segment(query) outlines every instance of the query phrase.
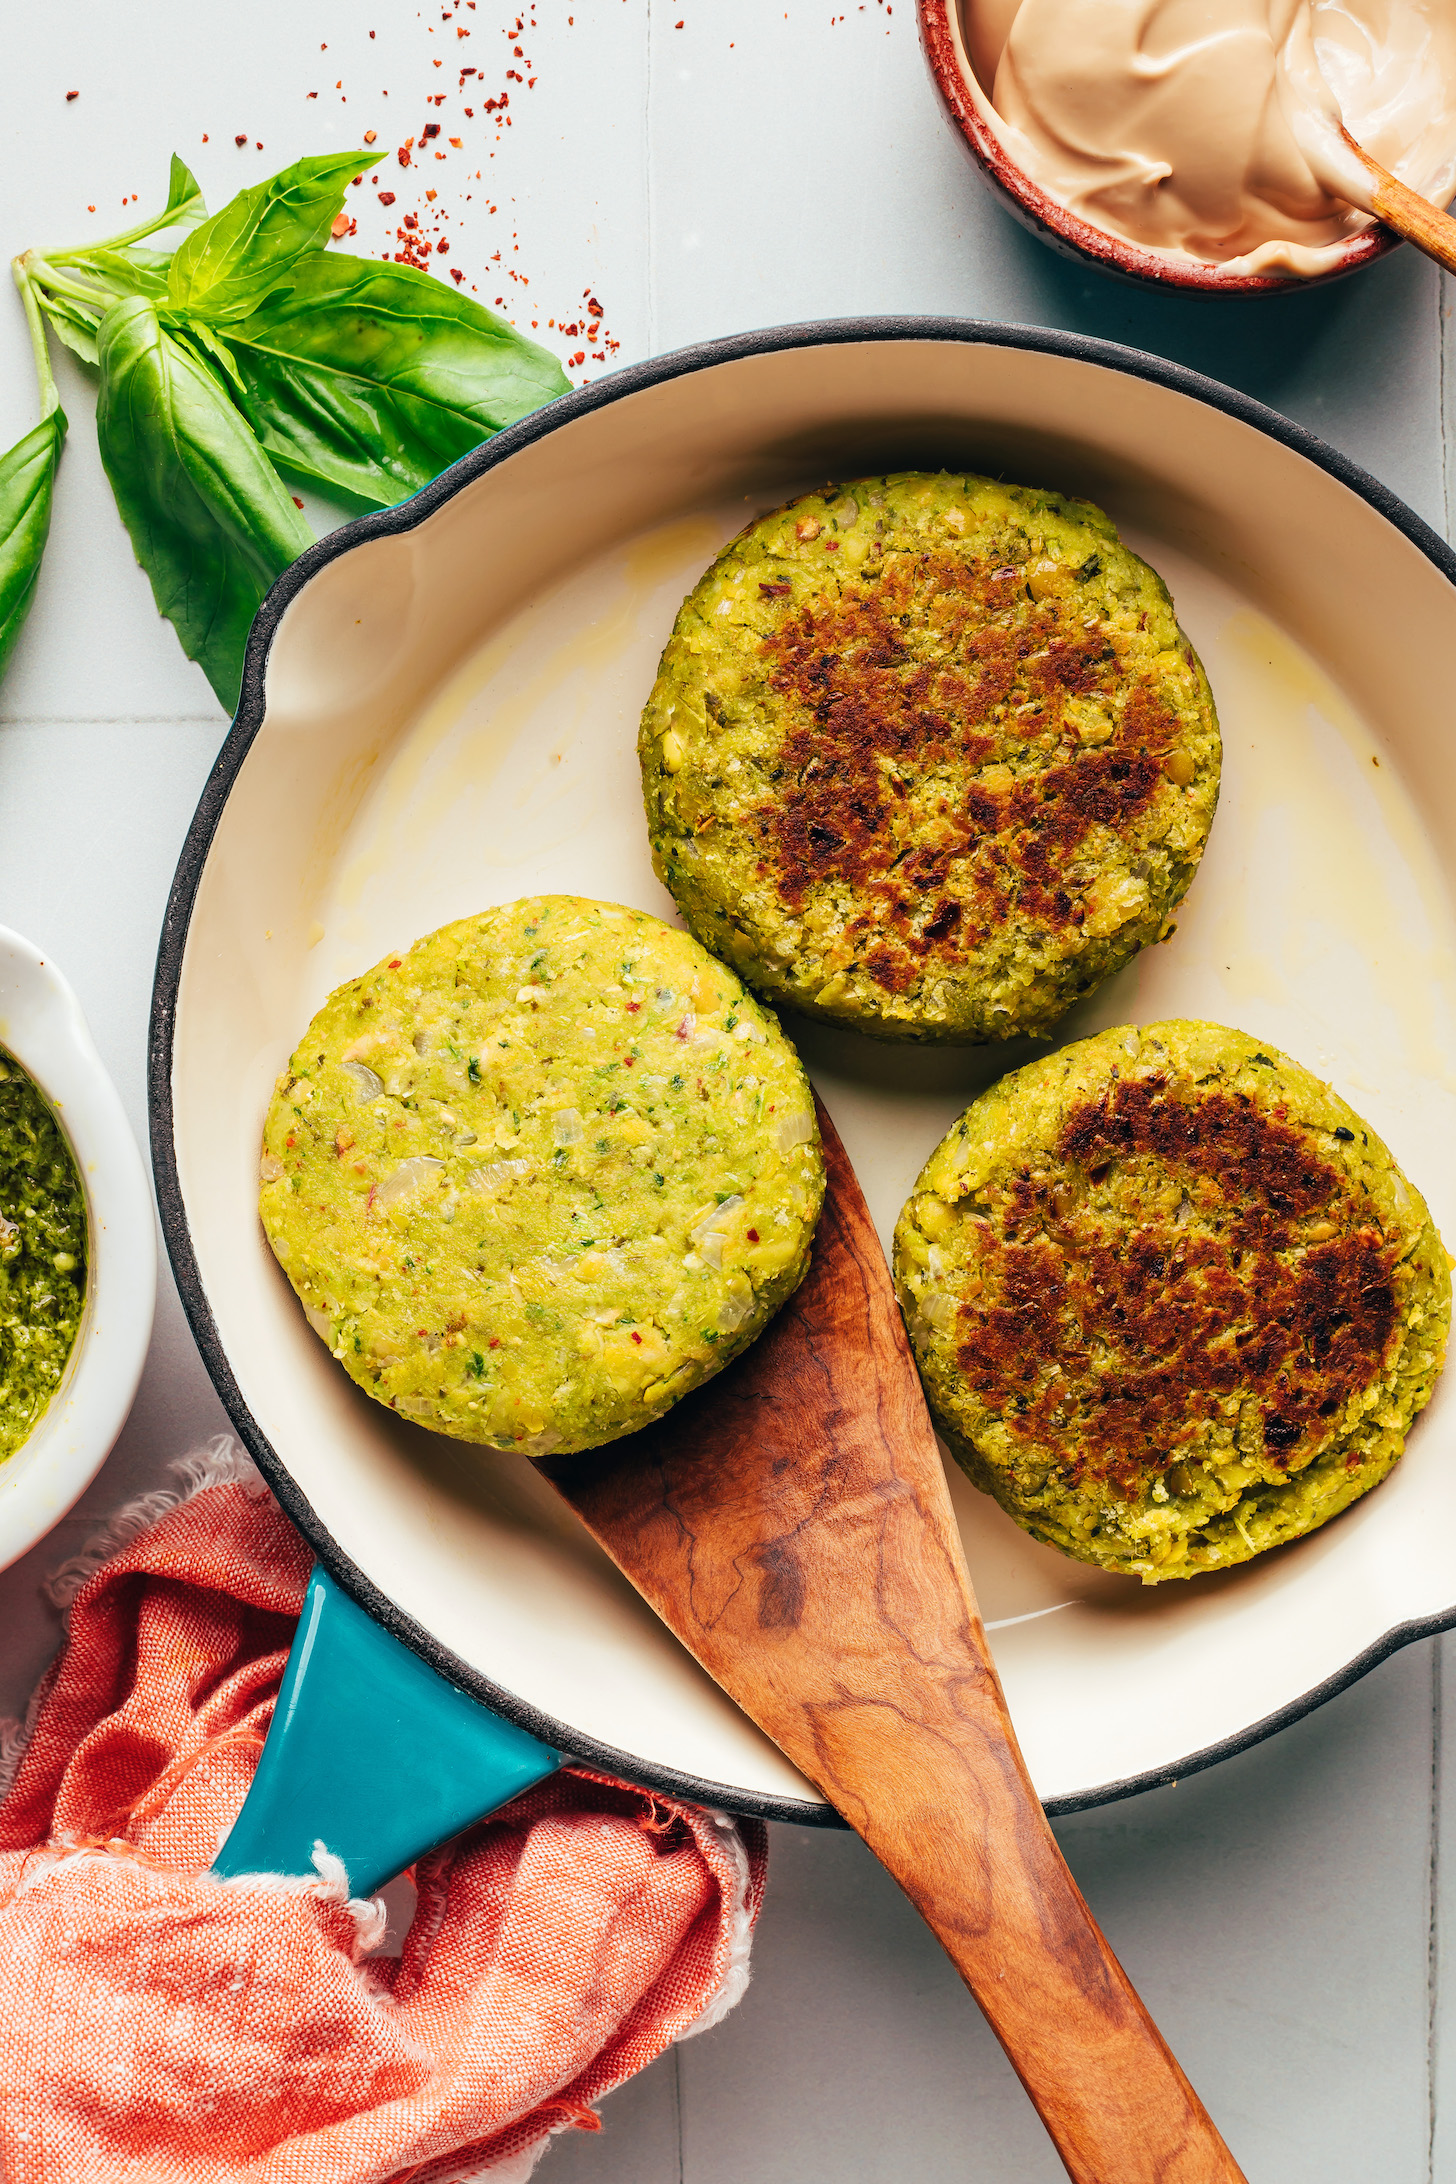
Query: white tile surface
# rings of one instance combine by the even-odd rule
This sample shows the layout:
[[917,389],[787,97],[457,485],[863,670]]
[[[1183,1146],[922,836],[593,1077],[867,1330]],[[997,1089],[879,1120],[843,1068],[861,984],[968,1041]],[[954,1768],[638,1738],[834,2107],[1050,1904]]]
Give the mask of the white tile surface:
[[[536,88],[513,87],[512,128],[455,122],[466,144],[442,164],[381,173],[401,215],[427,181],[456,218],[453,260],[523,323],[571,320],[588,290],[602,298],[621,361],[750,325],[873,311],[942,312],[1054,324],[1163,352],[1270,401],[1349,451],[1439,524],[1446,506],[1452,333],[1435,272],[1407,252],[1347,286],[1226,306],[1120,288],[1055,259],[983,196],[942,125],[922,67],[909,0],[834,7],[789,0],[542,0],[522,41]],[[1456,2173],[1456,1664],[1437,1688],[1435,1648],[1417,1647],[1269,1745],[1167,1791],[1066,1822],[1059,1832],[1078,1876],[1179,2054],[1258,2184],[1436,2184]],[[669,2057],[605,2105],[603,2133],[559,2141],[542,2174],[600,2184],[1048,2183],[1059,2171],[998,2049],[914,1914],[853,1838],[779,1830],[750,1996],[725,2026]],[[148,997],[159,922],[176,852],[225,723],[153,611],[98,470],[85,377],[66,356],[60,370],[72,428],[40,601],[0,696],[0,917],[45,943],[75,982],[140,1133]],[[419,129],[424,99],[443,83],[453,121],[464,54],[500,79],[516,11],[478,0],[468,43],[410,5],[261,0],[245,12],[164,0],[57,0],[12,22],[0,92],[6,159],[4,250],[122,224],[121,194],[152,203],[174,145],[194,164],[213,202],[297,155],[376,128],[388,148]],[[169,1287],[143,1392],[121,1444],[81,1510],[0,1583],[0,1712],[20,1704],[56,1638],[37,1586],[103,1512],[158,1477],[165,1462],[223,1422]],[[0,445],[33,416],[24,330],[14,309],[0,313]],[[371,208],[356,247],[383,247],[385,223]]]

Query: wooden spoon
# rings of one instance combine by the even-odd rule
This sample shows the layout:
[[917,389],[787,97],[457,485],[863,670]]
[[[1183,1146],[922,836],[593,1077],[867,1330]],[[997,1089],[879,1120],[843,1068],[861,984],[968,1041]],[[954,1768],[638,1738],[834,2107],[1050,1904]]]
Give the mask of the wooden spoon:
[[1242,2175],[1110,1949],[1062,1859],[1023,1763],[966,1570],[937,1446],[880,1245],[846,1153],[821,1107],[830,1188],[804,1286],[745,1357],[647,1431],[589,1456],[549,1460],[541,1467],[620,1568],[715,1679],[823,1792],[901,1884],[942,1943],[998,2036],[1077,2184],[1234,2184]]
[[1375,214],[1384,222],[1446,268],[1456,272],[1456,219],[1433,205],[1390,172],[1358,143],[1342,123],[1339,133],[1373,178],[1372,205]]

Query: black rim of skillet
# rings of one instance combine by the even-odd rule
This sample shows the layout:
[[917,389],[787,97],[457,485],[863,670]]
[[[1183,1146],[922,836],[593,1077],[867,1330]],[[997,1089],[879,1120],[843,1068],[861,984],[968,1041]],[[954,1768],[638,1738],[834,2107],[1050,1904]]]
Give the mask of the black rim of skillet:
[[[332,1538],[253,1419],[234,1378],[200,1278],[180,1188],[173,1137],[172,1060],[178,991],[193,906],[223,807],[264,716],[264,673],[270,646],[286,609],[314,575],[361,543],[412,530],[470,483],[563,424],[664,382],[724,364],[780,351],[871,342],[933,341],[1058,355],[1158,384],[1235,418],[1305,457],[1367,502],[1456,584],[1456,554],[1410,507],[1367,472],[1300,426],[1236,390],[1172,362],[1111,342],[1049,329],[950,318],[887,316],[781,326],[708,342],[615,372],[538,410],[463,457],[406,503],[360,517],[318,541],[282,574],[262,602],[248,641],[238,710],[203,791],[180,856],[160,934],[148,1057],[150,1136],[161,1225],[183,1306],[211,1379],[240,1437],[315,1556],[358,1603],[447,1680],[571,1758],[692,1802],[766,1818],[823,1826],[845,1825],[831,1807],[804,1800],[753,1794],[643,1761],[573,1731],[470,1668],[380,1592]],[[1403,1646],[1456,1626],[1455,1606],[1434,1615],[1394,1626],[1332,1676],[1242,1731],[1163,1767],[1044,1801],[1053,1817],[1088,1809],[1183,1779],[1263,1741],[1337,1695]]]

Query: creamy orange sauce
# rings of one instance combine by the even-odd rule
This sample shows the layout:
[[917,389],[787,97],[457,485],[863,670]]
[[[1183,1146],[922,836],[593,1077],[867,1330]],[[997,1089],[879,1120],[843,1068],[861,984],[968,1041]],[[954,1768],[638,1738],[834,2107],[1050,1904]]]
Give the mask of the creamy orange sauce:
[[1048,194],[1090,223],[1144,247],[1219,265],[1231,274],[1327,271],[1352,237],[1371,224],[1367,172],[1340,139],[1340,119],[1372,155],[1431,201],[1445,205],[1456,189],[1456,0],[962,0],[968,86],[1014,162]]

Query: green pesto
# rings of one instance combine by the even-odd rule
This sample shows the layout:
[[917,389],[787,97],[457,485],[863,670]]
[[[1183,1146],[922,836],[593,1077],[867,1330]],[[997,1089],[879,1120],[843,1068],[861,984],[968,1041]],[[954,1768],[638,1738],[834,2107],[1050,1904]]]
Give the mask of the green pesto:
[[373,1398],[439,1432],[532,1455],[589,1448],[645,1425],[750,1343],[803,1277],[825,1180],[808,1079],[773,1016],[690,937],[639,911],[563,895],[514,903],[446,926],[334,992],[314,1019],[277,1086],[265,1127],[260,1204],[265,1233],[317,1332],[357,1383]]
[[887,1038],[973,1043],[1048,1033],[1063,1013],[1148,944],[1164,937],[1200,860],[1217,801],[1222,750],[1212,694],[1161,578],[1122,543],[1111,520],[1091,503],[970,475],[903,473],[826,488],[755,520],[718,556],[681,607],[641,721],[639,752],[653,860],[695,935],[774,1003]]
[[1079,1559],[1153,1583],[1228,1567],[1321,1526],[1389,1474],[1443,1364],[1451,1314],[1450,1261],[1425,1204],[1374,1132],[1330,1087],[1275,1049],[1217,1025],[1179,1021],[1099,1033],[1011,1073],[974,1102],[931,1155],[896,1226],[895,1279],[931,1409],[962,1468],[1033,1536]]
[[41,1090],[13,1058],[0,1051],[0,1462],[12,1456],[30,1436],[60,1384],[80,1326],[86,1287],[87,1229],[84,1192],[70,1147]]

